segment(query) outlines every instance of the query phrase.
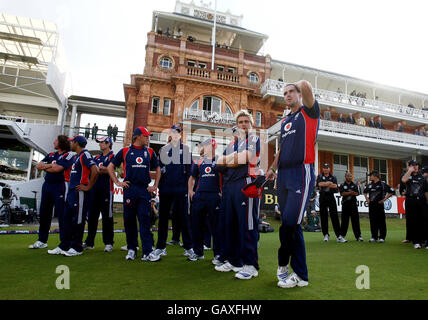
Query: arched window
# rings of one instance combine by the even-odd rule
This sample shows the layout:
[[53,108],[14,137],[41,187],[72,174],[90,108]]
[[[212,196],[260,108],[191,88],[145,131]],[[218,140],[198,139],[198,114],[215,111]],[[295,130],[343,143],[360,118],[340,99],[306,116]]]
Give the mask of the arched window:
[[193,102],[190,108],[191,111],[197,111],[199,108],[199,100],[197,100]]
[[233,113],[231,109],[227,103],[225,103],[225,113],[229,115],[232,115],[233,117]]
[[171,69],[173,64],[172,65],[172,60],[169,58],[165,56],[160,59],[159,64],[162,68]]
[[257,83],[259,82],[259,78],[257,74],[253,72],[251,72],[248,76],[249,81],[252,83]]

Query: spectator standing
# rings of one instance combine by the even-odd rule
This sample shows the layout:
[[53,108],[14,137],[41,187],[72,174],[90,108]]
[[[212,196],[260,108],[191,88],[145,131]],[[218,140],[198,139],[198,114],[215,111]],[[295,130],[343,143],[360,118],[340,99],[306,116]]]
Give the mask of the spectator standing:
[[419,130],[416,128],[414,131],[414,135],[420,135]]
[[328,106],[326,111],[324,111],[324,120],[331,120],[331,114],[330,109]]
[[118,132],[118,128],[116,124],[115,124],[113,128],[112,129],[113,141],[116,142],[116,140]]
[[107,128],[107,134],[108,138],[112,138],[112,132],[113,128],[110,123],[109,126]]
[[399,123],[398,121],[396,131],[399,132],[403,132],[403,127],[400,121]]
[[426,132],[425,127],[421,127],[419,131],[420,135],[422,136],[426,136],[427,135]]
[[349,115],[346,120],[346,123],[353,124],[357,123],[356,122],[352,114],[353,113],[349,113]]
[[90,131],[91,130],[90,127],[90,123],[88,123],[85,128],[85,138],[88,139],[89,139]]
[[364,119],[361,115],[360,118],[358,120],[358,125],[362,126],[366,126],[366,124],[365,117]]
[[382,119],[379,115],[378,120],[376,123],[376,128],[381,129],[385,129],[382,123]]
[[94,125],[92,128],[92,139],[95,140],[97,135],[98,127],[95,122]]
[[375,118],[371,117],[370,116],[369,127],[375,128],[376,126],[376,122],[375,124],[374,119]]
[[342,114],[339,114],[338,120],[336,121],[340,122],[345,123],[346,121]]

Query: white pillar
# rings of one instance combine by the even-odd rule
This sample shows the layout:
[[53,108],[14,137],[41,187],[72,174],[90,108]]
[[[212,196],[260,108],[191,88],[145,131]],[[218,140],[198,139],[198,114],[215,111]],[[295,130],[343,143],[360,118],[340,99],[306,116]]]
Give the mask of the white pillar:
[[75,127],[81,127],[81,117],[82,113],[81,112],[77,112],[76,122],[75,123]]
[[277,153],[279,148],[278,143],[279,138],[276,138],[275,141],[275,155]]
[[33,150],[35,150],[31,148],[30,151],[29,161],[28,161],[27,182],[30,180],[31,174],[32,161],[33,155]]
[[401,94],[399,94],[398,99],[398,104],[401,105]]
[[376,100],[376,90],[377,89],[373,88],[373,100]]
[[315,147],[315,161],[314,166],[315,176],[317,176],[319,172],[318,163],[319,162],[318,155],[318,142],[316,142]]
[[316,73],[315,78],[315,89],[318,89],[318,76]]
[[74,129],[76,120],[77,106],[78,105],[73,104],[72,107],[72,113],[69,128],[69,132],[68,136],[72,137],[73,135],[74,137]]
[[345,94],[348,95],[348,83],[349,82],[345,81]]

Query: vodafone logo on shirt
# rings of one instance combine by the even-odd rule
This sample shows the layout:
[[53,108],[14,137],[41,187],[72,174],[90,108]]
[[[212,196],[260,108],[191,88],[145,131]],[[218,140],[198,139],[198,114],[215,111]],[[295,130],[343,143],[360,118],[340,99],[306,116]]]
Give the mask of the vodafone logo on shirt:
[[136,163],[141,164],[143,161],[144,160],[140,157],[137,157],[136,159]]
[[289,131],[291,129],[292,125],[292,123],[291,122],[287,123],[284,127],[284,130],[287,131]]
[[211,173],[212,170],[211,167],[206,167],[205,169],[205,173],[207,173],[207,174]]

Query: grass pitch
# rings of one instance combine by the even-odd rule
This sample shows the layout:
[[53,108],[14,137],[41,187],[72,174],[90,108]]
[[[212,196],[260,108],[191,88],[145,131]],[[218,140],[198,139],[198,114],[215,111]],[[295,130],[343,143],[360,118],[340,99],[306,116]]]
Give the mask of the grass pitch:
[[[188,262],[183,255],[183,249],[177,246],[167,246],[168,255],[155,263],[141,262],[141,252],[135,261],[125,261],[126,252],[118,250],[125,242],[125,233],[115,234],[115,244],[113,253],[104,253],[101,234],[97,234],[95,249],[77,257],[51,256],[46,253],[46,249],[32,250],[27,249],[28,245],[37,240],[37,235],[0,235],[0,299],[164,299],[251,300],[334,299],[428,299],[428,278],[425,273],[428,263],[428,249],[415,250],[411,244],[402,244],[405,234],[405,219],[387,219],[388,235],[384,244],[367,242],[370,237],[368,219],[361,219],[362,235],[365,239],[364,243],[356,242],[350,229],[347,236],[348,244],[337,243],[334,235],[328,243],[323,242],[321,233],[304,233],[306,244],[310,286],[302,288],[284,289],[276,287],[277,250],[279,246],[278,232],[279,224],[274,220],[270,221],[275,228],[275,232],[261,234],[259,253],[260,270],[257,278],[247,281],[235,279],[233,273],[224,273],[216,272],[211,262],[213,255],[212,251],[205,251],[205,261]],[[55,285],[58,275],[55,268],[60,265],[66,265],[70,270],[70,290],[58,290]],[[370,289],[356,289],[356,280],[358,276],[355,269],[360,265],[369,266],[370,276]],[[48,245],[51,249],[57,246],[59,234],[49,235]],[[115,230],[122,227],[121,215],[116,214]]]

